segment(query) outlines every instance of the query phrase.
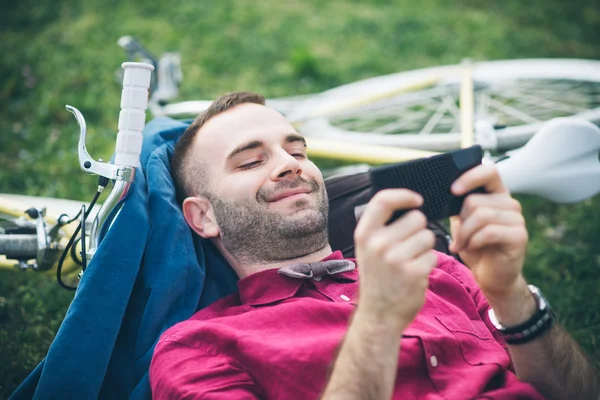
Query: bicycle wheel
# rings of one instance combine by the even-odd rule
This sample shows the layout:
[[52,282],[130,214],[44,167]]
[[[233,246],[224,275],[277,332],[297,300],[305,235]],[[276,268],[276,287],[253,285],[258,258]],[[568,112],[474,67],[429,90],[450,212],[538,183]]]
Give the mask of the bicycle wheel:
[[[455,65],[416,70],[377,77],[349,84],[323,92],[301,103],[287,116],[303,134],[335,140],[435,151],[446,151],[460,147],[460,84],[462,65]],[[472,64],[475,121],[485,123],[494,129],[497,141],[496,150],[510,150],[524,145],[545,121],[556,117],[575,116],[596,123],[600,123],[600,61],[569,59],[530,59],[526,60],[492,61]]]

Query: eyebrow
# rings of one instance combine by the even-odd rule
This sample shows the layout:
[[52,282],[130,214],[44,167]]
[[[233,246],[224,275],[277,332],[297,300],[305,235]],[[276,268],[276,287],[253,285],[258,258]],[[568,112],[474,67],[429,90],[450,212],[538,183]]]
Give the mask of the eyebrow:
[[[262,141],[254,140],[249,142],[242,144],[238,146],[231,152],[227,155],[226,160],[230,160],[239,154],[246,151],[251,150],[264,146],[266,144]],[[289,143],[300,142],[306,147],[306,140],[301,136],[297,134],[289,134],[284,138],[285,143]]]

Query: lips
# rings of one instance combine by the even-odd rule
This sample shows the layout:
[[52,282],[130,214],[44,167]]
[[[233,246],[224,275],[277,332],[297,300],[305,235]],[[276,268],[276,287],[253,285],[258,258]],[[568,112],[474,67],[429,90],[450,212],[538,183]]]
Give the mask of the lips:
[[307,194],[311,192],[312,191],[308,188],[297,188],[295,189],[287,190],[278,194],[270,199],[269,200],[270,202],[274,202],[285,198],[291,196],[298,194]]

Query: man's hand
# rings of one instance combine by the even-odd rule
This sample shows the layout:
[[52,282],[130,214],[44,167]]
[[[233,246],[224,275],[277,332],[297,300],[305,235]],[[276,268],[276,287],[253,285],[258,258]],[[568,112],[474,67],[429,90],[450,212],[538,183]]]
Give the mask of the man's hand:
[[436,264],[437,257],[432,250],[435,242],[435,236],[426,226],[427,222],[426,217],[418,210],[410,211],[390,225],[385,225],[395,210],[419,208],[424,200],[417,193],[404,189],[389,189],[380,191],[372,198],[358,224],[354,236],[356,256],[360,271],[360,295],[357,313],[363,311],[378,321],[397,322],[398,334],[412,321],[424,303],[429,274]]
[[481,289],[488,298],[500,298],[511,295],[516,291],[526,289],[525,282],[521,274],[528,240],[528,236],[520,204],[510,196],[509,192],[502,182],[495,165],[481,165],[463,174],[452,186],[453,195],[461,196],[479,187],[485,187],[487,194],[471,194],[465,200],[460,215],[451,218],[451,229],[454,240],[449,250],[459,254],[471,270]]
[[430,272],[436,264],[437,258],[433,250],[435,238],[432,232],[426,228],[426,218],[420,211],[411,211],[391,224],[385,225],[395,210],[419,208],[423,201],[420,195],[405,189],[387,189],[377,193],[368,204],[358,224],[354,234],[356,256],[360,271],[359,301],[324,393],[321,399],[384,399],[391,398],[396,378],[402,332],[423,306]]
[[[454,195],[463,195],[478,187],[484,187],[489,194],[472,194],[466,198],[460,215],[451,219],[451,229],[455,241],[451,246],[451,251],[457,252],[469,267],[500,322],[506,326],[515,326],[529,319],[535,311],[535,302],[528,290],[522,272],[528,237],[520,205],[510,195],[493,165],[482,165],[463,174],[452,187]],[[561,326],[555,324],[546,334],[528,343],[510,346],[511,357],[519,379],[530,383],[548,399],[574,398],[583,399],[597,399],[600,393],[600,375],[575,342]]]

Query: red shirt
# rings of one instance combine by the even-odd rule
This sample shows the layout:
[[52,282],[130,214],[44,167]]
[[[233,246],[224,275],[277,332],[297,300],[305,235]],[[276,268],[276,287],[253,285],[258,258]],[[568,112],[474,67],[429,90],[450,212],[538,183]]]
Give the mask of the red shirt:
[[[279,275],[274,268],[250,275],[238,282],[239,292],[220,300],[166,331],[157,344],[150,368],[150,382],[154,398],[249,399],[317,399],[326,387],[329,368],[342,341],[357,300],[357,270],[324,277],[321,281],[296,279]],[[424,305],[413,322],[403,332],[397,377],[393,399],[470,399],[474,398],[505,399],[542,398],[529,384],[518,381],[512,370],[508,352],[499,338],[495,338],[486,314],[489,306],[468,269],[453,258],[439,253],[437,268],[432,271]],[[335,252],[325,259],[342,259],[341,252]]]

